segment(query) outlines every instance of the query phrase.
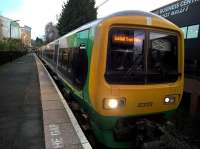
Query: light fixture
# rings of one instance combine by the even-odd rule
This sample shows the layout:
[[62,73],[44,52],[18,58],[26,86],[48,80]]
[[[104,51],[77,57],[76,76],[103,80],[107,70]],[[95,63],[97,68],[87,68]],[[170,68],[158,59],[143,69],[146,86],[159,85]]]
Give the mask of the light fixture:
[[169,103],[170,99],[171,98],[167,97],[165,99],[165,103]]
[[106,98],[108,99],[104,99],[103,105],[104,109],[114,109],[121,108],[125,106],[125,98],[118,98],[120,99],[113,98]]
[[175,103],[176,99],[176,96],[178,95],[169,95],[165,97],[164,100],[165,105],[166,104],[170,104]]

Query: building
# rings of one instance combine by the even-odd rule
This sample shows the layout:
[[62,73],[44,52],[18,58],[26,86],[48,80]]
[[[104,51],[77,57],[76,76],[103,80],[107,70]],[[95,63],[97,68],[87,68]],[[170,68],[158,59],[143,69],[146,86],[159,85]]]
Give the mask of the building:
[[[200,37],[199,27],[200,21],[200,11],[200,0],[180,0],[173,3],[153,11],[155,13],[164,17],[177,25],[183,30],[185,37],[185,57],[186,67],[185,69],[187,74],[189,75],[193,73],[200,73],[200,72],[197,72],[200,67],[200,51],[198,45],[199,45]],[[194,68],[198,68],[195,71]]]
[[25,45],[23,46],[30,47],[31,45],[31,27],[27,26],[21,27],[20,26],[18,22],[20,20],[14,20],[7,18],[3,16],[0,16],[0,39],[4,38],[21,39],[23,44]]
[[0,38],[10,38],[19,39],[21,38],[20,31],[20,26],[18,22],[17,24],[17,20],[12,20],[3,16],[0,16]]
[[27,26],[23,26],[25,27],[21,27],[21,37],[22,43],[25,45],[23,46],[30,47],[31,47],[31,27]]
[[191,101],[190,109],[192,115],[196,115],[196,114],[200,113],[200,60],[200,47],[199,49],[200,41],[200,33],[199,29],[200,19],[200,0],[178,0],[178,1],[162,7],[153,11],[152,12],[157,14],[169,20],[177,25],[183,30],[185,39],[185,77],[186,75],[185,84],[185,94],[186,94],[190,97]]

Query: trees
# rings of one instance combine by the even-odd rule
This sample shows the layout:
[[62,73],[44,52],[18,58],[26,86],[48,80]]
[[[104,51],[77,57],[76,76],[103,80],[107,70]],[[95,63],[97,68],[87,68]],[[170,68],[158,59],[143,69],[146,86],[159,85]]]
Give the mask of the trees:
[[37,37],[36,38],[34,45],[35,46],[39,47],[43,45],[43,40],[41,38]]
[[95,0],[68,0],[67,3],[64,3],[60,17],[58,21],[57,27],[60,35],[63,35],[77,28],[86,23],[96,19],[97,15],[97,11],[95,7]]
[[55,25],[52,24],[54,23],[50,22],[46,24],[45,29],[45,35],[46,43],[48,43],[58,38],[58,30]]

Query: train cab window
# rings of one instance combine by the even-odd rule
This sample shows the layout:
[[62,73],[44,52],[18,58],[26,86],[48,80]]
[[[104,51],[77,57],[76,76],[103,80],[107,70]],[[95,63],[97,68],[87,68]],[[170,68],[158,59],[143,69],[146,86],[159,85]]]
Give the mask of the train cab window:
[[[109,45],[108,49],[107,66],[106,78],[108,82],[116,83],[121,81],[124,82],[128,82],[130,79],[136,81],[142,82],[144,81],[142,77],[139,76],[144,75],[144,51],[145,33],[143,30],[133,29],[113,28],[110,30],[109,37]],[[134,79],[132,79],[133,77],[134,75]]]
[[[150,45],[149,49],[148,62],[148,74],[150,75],[154,75],[154,81],[161,81],[161,80],[166,81],[174,78],[176,81],[178,68],[177,42],[177,36],[164,33],[162,33],[150,32],[149,39]],[[149,80],[150,82],[153,77],[152,77],[153,76],[149,77]]]
[[113,27],[109,32],[108,43],[107,62],[106,69],[105,78],[108,83],[117,84],[148,84],[168,82],[172,82],[176,81],[179,75],[178,72],[178,39],[176,33],[169,33],[164,31],[162,32],[154,30],[146,29],[138,29]]

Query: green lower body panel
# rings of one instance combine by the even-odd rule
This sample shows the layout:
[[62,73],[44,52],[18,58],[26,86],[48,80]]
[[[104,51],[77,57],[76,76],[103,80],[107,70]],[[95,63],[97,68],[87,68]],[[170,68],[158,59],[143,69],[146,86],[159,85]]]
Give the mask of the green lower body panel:
[[[108,147],[113,148],[130,148],[134,143],[134,139],[130,139],[129,141],[125,140],[117,140],[116,137],[116,133],[114,133],[114,131],[116,127],[117,122],[122,119],[133,119],[143,117],[147,117],[154,115],[155,117],[159,115],[159,116],[162,115],[164,119],[168,119],[172,115],[175,110],[165,112],[161,113],[156,113],[143,116],[137,116],[119,117],[108,117],[100,115],[92,110],[90,114],[91,118],[91,123],[93,131],[98,141]],[[134,137],[134,134],[133,135]]]
[[113,134],[113,130],[111,129],[105,130],[107,129],[101,129],[94,123],[92,123],[92,128],[96,137],[98,141],[108,147],[113,148],[128,148],[132,145],[131,144],[130,142],[119,142],[115,140]]

